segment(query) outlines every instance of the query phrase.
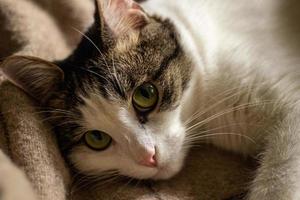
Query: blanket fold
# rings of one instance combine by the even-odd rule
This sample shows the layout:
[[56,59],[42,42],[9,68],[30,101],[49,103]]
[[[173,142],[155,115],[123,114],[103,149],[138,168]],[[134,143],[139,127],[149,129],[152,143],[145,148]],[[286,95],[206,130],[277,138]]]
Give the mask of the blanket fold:
[[[61,200],[65,199],[66,190],[69,181],[68,174],[64,161],[59,152],[55,138],[49,127],[44,123],[38,111],[34,106],[34,102],[24,93],[14,86],[7,82],[4,82],[0,88],[0,92],[1,112],[3,116],[2,121],[5,124],[6,138],[9,144],[8,149],[8,153],[11,159],[26,173],[28,178],[41,199],[50,200],[54,199]],[[50,191],[49,188],[53,188]]]

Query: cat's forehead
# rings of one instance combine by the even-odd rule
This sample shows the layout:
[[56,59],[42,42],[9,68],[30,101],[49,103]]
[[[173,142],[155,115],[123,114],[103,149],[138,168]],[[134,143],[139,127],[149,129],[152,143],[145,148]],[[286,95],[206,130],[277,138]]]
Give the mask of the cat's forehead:
[[172,23],[171,23],[167,20],[162,20],[159,18],[152,17],[148,25],[143,28],[140,33],[141,42],[140,46],[144,45],[146,49],[144,50],[148,50],[160,48],[160,50],[172,51],[172,49],[176,48],[175,45],[177,42],[179,36]]
[[172,61],[176,60],[180,61],[180,53],[183,53],[178,41],[178,37],[174,28],[172,24],[167,21],[163,21],[159,19],[152,18],[147,26],[146,26],[137,34],[132,36],[133,38],[129,37],[126,39],[119,42],[110,52],[107,59],[113,64],[115,68],[120,68],[121,71],[125,72],[124,76],[128,75],[136,81],[144,81],[145,78],[150,80],[154,79],[158,79],[163,72],[169,66]]
[[172,24],[167,21],[163,21],[155,18],[151,18],[149,24],[143,28],[139,34],[132,36],[135,38],[128,38],[115,46],[105,55],[99,55],[93,64],[91,69],[99,76],[91,73],[94,81],[93,85],[98,88],[104,97],[120,100],[129,100],[134,89],[144,82],[152,82],[156,84],[161,93],[161,109],[166,109],[176,107],[179,99],[189,79],[189,67],[182,71],[182,66],[188,66],[189,62],[179,44],[177,36]]
[[149,19],[149,23],[144,28],[137,32],[129,35],[123,39],[119,40],[109,53],[114,54],[115,58],[126,59],[133,61],[132,58],[139,56],[143,56],[138,60],[144,60],[148,62],[158,62],[168,55],[173,53],[176,48],[180,48],[178,44],[178,36],[176,31],[173,25],[169,21],[165,21],[154,17]]

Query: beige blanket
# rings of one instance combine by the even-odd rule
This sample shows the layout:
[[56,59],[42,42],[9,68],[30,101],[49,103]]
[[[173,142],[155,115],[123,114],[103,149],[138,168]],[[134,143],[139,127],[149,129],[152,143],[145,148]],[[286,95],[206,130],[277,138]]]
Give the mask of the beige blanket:
[[[222,152],[211,147],[200,147],[191,152],[187,160],[186,165],[182,172],[172,180],[148,183],[132,183],[124,182],[88,184],[81,181],[74,183],[74,177],[63,160],[59,152],[54,134],[50,126],[43,122],[42,118],[35,108],[36,103],[20,90],[6,81],[1,76],[0,95],[0,182],[0,200],[32,200],[36,199],[49,200],[67,200],[114,199],[118,200],[125,199],[150,200],[190,200],[194,199],[205,200],[220,200],[231,199],[247,188],[248,178],[252,176],[248,161],[228,153]],[[85,31],[92,21],[93,5],[91,1],[85,0],[0,0],[0,60],[12,54],[34,55],[49,60],[60,59],[66,57],[78,43],[80,36],[72,27]]]

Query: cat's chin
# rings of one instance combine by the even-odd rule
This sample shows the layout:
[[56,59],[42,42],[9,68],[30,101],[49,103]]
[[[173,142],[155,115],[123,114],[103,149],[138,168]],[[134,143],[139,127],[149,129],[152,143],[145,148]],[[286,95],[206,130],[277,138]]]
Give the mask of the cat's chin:
[[177,163],[173,165],[171,164],[167,166],[161,167],[154,176],[151,177],[151,179],[156,180],[164,180],[169,179],[176,175],[182,168],[182,163]]
[[176,175],[180,170],[181,168],[174,169],[173,167],[169,168],[170,167],[164,167],[166,168],[154,169],[153,169],[151,173],[147,174],[138,174],[140,175],[134,174],[127,174],[127,176],[129,176],[133,178],[144,180],[146,179],[157,180],[164,180],[169,179]]
[[156,180],[164,180],[169,179],[176,175],[180,170],[179,168],[177,171],[173,171],[162,169],[158,171],[155,175],[151,177],[151,179]]
[[174,163],[170,163],[166,165],[156,168],[156,170],[155,174],[152,175],[145,178],[145,177],[141,179],[163,180],[169,179],[178,174],[182,168],[183,164],[183,160],[182,162],[177,161]]

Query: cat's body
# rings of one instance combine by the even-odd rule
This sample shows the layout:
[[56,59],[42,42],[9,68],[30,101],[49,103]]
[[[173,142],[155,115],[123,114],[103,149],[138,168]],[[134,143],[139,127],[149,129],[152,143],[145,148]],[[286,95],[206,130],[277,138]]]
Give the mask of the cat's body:
[[272,0],[258,1],[186,0],[150,0],[143,5],[146,11],[159,17],[147,16],[138,5],[129,0],[103,1],[100,19],[96,17],[96,23],[86,35],[76,51],[68,59],[55,65],[33,58],[13,57],[4,62],[3,71],[12,82],[40,101],[44,105],[51,108],[50,113],[58,130],[63,150],[76,169],[82,173],[96,175],[108,170],[117,170],[120,174],[137,178],[165,179],[174,175],[181,169],[188,148],[204,141],[234,152],[259,157],[261,163],[247,198],[251,200],[263,199],[296,200],[300,198],[300,110],[299,99],[300,73],[297,30],[289,27],[288,20],[281,16],[281,12],[286,11],[291,4]]
[[[283,3],[272,1],[258,1],[246,2],[216,1],[212,2],[203,0],[182,2],[183,1],[170,1],[152,0],[145,4],[148,11],[167,18],[172,19],[182,37],[182,44],[192,56],[196,64],[201,82],[201,92],[194,92],[197,100],[190,109],[183,109],[189,118],[197,106],[199,110],[208,109],[198,120],[204,120],[213,115],[228,110],[228,113],[206,123],[208,129],[223,127],[217,130],[221,133],[236,133],[249,136],[258,143],[263,132],[273,128],[279,115],[286,110],[287,104],[293,104],[299,99],[299,95],[296,91],[299,84],[298,75],[300,71],[299,64],[298,52],[291,49],[291,44],[282,35],[285,30],[278,12]],[[253,145],[253,141],[234,135],[225,135],[211,138],[213,143],[229,150],[247,154],[255,153],[257,149]],[[235,112],[229,112],[231,108],[248,104],[252,104],[246,109],[240,108]],[[283,109],[277,104],[286,104]],[[186,104],[190,105],[190,98]],[[263,119],[266,123],[261,123]]]
[[[183,37],[182,44],[193,57],[198,69],[193,73],[198,73],[201,84],[200,89],[194,91],[194,99],[188,99],[186,103],[188,108],[184,110],[188,119],[192,114],[200,111],[200,117],[191,125],[196,132],[203,131],[204,137],[198,135],[199,139],[206,140],[224,149],[248,155],[261,155],[262,161],[255,180],[250,188],[249,199],[300,199],[300,105],[299,101],[300,90],[300,62],[299,49],[295,48],[300,42],[299,32],[288,25],[294,24],[299,25],[299,20],[288,16],[288,12],[294,13],[298,3],[278,1],[212,1],[200,0],[196,1],[164,0],[152,0],[145,4],[148,11],[172,20]],[[200,130],[193,126],[198,123],[203,125]]]

